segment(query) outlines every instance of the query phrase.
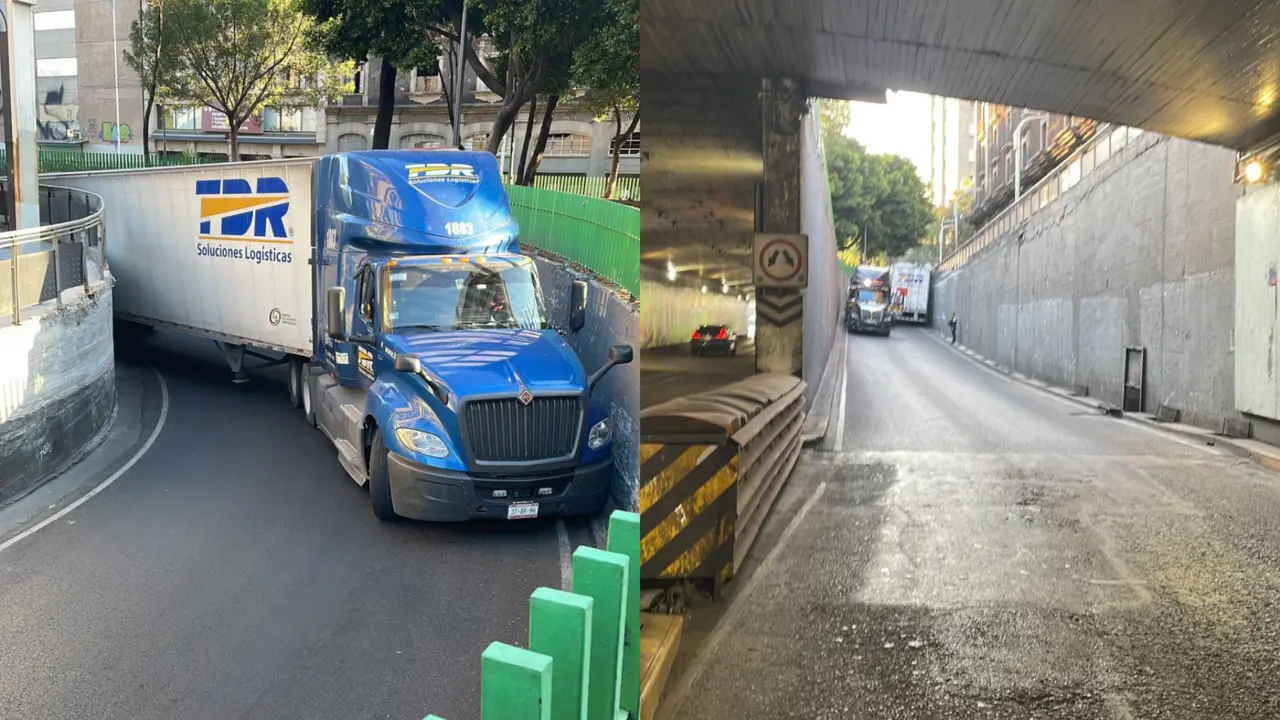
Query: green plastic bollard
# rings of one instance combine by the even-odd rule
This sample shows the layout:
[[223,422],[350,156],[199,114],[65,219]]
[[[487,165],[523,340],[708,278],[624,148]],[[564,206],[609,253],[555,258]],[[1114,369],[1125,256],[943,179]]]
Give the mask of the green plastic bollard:
[[624,630],[624,614],[628,606],[629,562],[627,556],[590,547],[581,547],[573,554],[572,592],[593,598],[592,639],[587,720],[615,720],[618,716]]
[[629,583],[625,616],[625,633],[623,647],[620,707],[636,718],[640,718],[640,544],[641,538],[639,514],[618,510],[611,514],[606,546],[609,551],[628,556],[629,562]]
[[589,597],[544,587],[535,590],[530,600],[529,650],[552,657],[554,671],[552,681],[552,720],[585,720],[590,671],[591,631],[593,600]]
[[551,720],[552,699],[552,659],[544,655],[495,641],[486,648],[481,659],[481,720]]

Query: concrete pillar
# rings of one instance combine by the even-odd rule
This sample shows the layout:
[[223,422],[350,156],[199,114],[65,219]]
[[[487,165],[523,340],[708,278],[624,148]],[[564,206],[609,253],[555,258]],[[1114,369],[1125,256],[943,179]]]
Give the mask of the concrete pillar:
[[[758,221],[759,229],[765,232],[801,233],[801,121],[806,99],[803,88],[793,79],[765,79],[762,86],[761,101],[763,116],[763,159],[764,177]],[[803,323],[801,290],[756,288],[756,372],[799,374],[803,366]],[[786,324],[776,324],[781,318]]]
[[11,230],[39,227],[38,170],[36,60],[33,13],[35,0],[4,0],[3,7],[5,27],[5,52],[0,61],[4,77],[4,121],[10,191],[8,195]]

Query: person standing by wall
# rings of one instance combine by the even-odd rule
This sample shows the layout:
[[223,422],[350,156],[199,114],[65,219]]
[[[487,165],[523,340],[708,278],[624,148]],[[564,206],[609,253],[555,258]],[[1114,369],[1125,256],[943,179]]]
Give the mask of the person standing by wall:
[[950,317],[948,324],[951,334],[951,343],[955,345],[957,337],[957,317],[954,311]]

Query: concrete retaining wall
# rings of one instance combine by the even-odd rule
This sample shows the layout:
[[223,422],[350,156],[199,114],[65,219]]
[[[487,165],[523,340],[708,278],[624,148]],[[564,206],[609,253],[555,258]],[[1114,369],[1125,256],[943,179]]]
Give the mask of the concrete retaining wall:
[[112,295],[108,283],[99,283],[96,296],[87,297],[80,288],[64,291],[64,306],[60,311],[51,304],[24,312],[24,323],[0,327],[0,503],[28,492],[69,465],[98,443],[114,412],[116,399],[112,329]]
[[1219,427],[1224,416],[1235,416],[1233,388],[1233,339],[1235,202],[1240,190],[1232,184],[1235,156],[1231,150],[1144,133],[1054,201],[950,275],[935,277],[933,324],[941,331],[953,310],[958,314],[960,342],[1003,366],[1063,387],[1088,386],[1090,396],[1121,406],[1126,347],[1146,348],[1146,411],[1163,404],[1182,409],[1184,422]]
[[632,364],[616,367],[594,388],[593,397],[611,398],[611,415],[614,431],[613,450],[617,478],[611,495],[618,508],[638,512],[638,457],[640,380],[639,363],[639,308],[637,303],[627,301],[605,286],[557,262],[535,257],[551,322],[562,326],[567,324],[570,288],[574,278],[583,277],[591,281],[587,320],[583,331],[566,337],[590,375],[606,361],[609,347],[618,344],[631,345],[636,352]]
[[804,294],[804,340],[803,377],[806,382],[806,398],[811,401],[818,388],[838,331],[839,319],[846,286],[836,257],[837,243],[835,235],[828,173],[821,141],[819,114],[816,109],[807,115],[802,127],[801,158],[801,214],[802,230],[809,238],[810,267],[809,286]]
[[703,324],[726,324],[741,335],[746,335],[748,328],[748,305],[737,296],[709,291],[704,294],[698,290],[659,282],[641,281],[641,294],[643,305],[640,326],[641,347],[659,347],[687,343],[694,329]]

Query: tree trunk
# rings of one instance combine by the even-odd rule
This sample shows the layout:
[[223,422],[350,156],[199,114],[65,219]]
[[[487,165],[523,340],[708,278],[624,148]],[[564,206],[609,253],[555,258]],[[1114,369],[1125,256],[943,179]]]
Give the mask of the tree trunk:
[[397,70],[389,59],[383,57],[381,61],[381,68],[379,82],[377,113],[372,142],[372,149],[389,149],[391,125],[395,107],[395,85]]
[[550,133],[550,129],[554,111],[558,103],[558,94],[553,93],[548,97],[534,154],[521,184],[532,186],[541,160],[545,151],[547,141]]
[[534,117],[536,111],[537,101],[536,95],[530,102],[528,112],[525,134],[523,139],[521,155],[517,171],[512,179],[513,184],[520,184],[525,174],[527,165],[528,155],[531,140],[533,135]]
[[150,99],[155,94],[151,94],[144,106],[144,112],[142,130],[144,164],[148,166],[150,165],[151,152],[149,142],[150,133],[149,124],[150,119],[154,105],[154,102]]
[[616,105],[614,111],[616,132],[611,145],[613,154],[610,173],[608,177],[603,195],[604,199],[612,199],[620,167],[620,145],[633,134],[639,120],[639,110],[635,112],[627,129],[623,131],[621,127],[621,109]]
[[501,146],[501,142],[514,123],[520,108],[520,104],[504,104],[496,116],[485,148],[487,152],[496,155]]
[[229,123],[229,131],[230,153],[229,162],[240,162],[239,149],[239,123]]

